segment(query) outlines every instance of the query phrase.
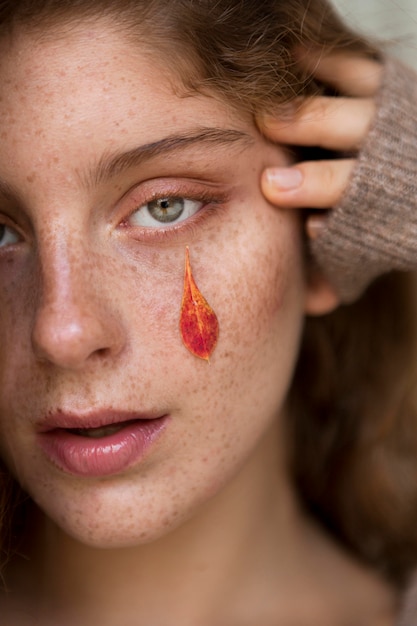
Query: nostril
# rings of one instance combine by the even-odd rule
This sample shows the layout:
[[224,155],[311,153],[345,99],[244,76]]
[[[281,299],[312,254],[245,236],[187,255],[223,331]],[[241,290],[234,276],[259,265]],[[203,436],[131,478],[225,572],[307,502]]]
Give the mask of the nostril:
[[108,356],[110,352],[110,349],[108,348],[99,348],[101,349],[96,350],[95,354],[100,357],[104,356]]
[[97,359],[108,357],[119,352],[123,344],[124,335],[119,322],[112,315],[107,315],[103,308],[94,315],[90,312],[80,311],[80,307],[70,307],[68,303],[64,314],[56,308],[44,307],[39,310],[32,334],[32,342],[34,353],[39,360],[47,360],[62,368],[71,369],[77,369],[83,366],[90,358]]

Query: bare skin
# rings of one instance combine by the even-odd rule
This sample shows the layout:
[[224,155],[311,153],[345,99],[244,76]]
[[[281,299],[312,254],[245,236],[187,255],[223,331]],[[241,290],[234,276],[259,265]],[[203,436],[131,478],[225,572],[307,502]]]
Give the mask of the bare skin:
[[[0,152],[0,174],[13,194],[2,196],[2,219],[7,227],[0,258],[1,313],[0,400],[1,456],[35,502],[29,535],[5,573],[6,591],[0,595],[2,622],[5,626],[136,625],[157,626],[386,626],[391,625],[396,596],[388,585],[348,554],[303,514],[286,469],[285,401],[305,314],[328,312],[338,304],[327,281],[305,284],[300,226],[295,212],[277,212],[261,195],[258,179],[267,164],[285,168],[286,154],[271,148],[249,120],[237,118],[226,104],[207,97],[180,98],[165,79],[159,58],[151,61],[105,22],[97,21],[41,43],[24,34],[0,54],[0,120],[6,120]],[[37,444],[39,421],[51,412],[71,408],[85,417],[90,409],[109,405],[126,410],[155,407],[171,416],[166,432],[148,454],[122,471],[106,477],[77,476],[51,462]],[[221,335],[209,366],[187,353],[177,332],[185,244],[197,258],[193,268],[200,287],[219,317]],[[98,176],[86,177],[90,167],[113,152],[127,151],[181,131],[187,138],[203,117],[206,125],[243,134],[243,144],[199,144],[128,167],[96,184]],[[154,224],[152,236],[139,220],[143,208],[163,185],[163,195],[196,197],[214,188],[225,190],[220,211],[200,207],[174,231]]]

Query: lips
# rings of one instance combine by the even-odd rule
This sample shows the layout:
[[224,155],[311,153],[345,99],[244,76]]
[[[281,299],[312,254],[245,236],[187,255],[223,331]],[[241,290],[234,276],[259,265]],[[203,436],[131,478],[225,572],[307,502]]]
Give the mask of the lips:
[[140,413],[121,411],[105,410],[84,415],[58,412],[47,417],[38,424],[38,443],[49,461],[65,473],[86,477],[101,477],[114,475],[124,471],[142,460],[151,447],[162,434],[169,420],[169,416],[165,414]]
[[93,428],[80,428],[66,429],[71,433],[81,436],[95,438],[100,438],[108,436],[118,432],[124,428],[129,426],[130,421],[126,421],[118,424],[111,424],[104,426]]

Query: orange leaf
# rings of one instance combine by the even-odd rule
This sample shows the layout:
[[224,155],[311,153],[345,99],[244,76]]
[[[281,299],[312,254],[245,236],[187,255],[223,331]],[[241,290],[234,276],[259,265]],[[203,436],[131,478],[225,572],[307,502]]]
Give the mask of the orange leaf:
[[189,251],[187,246],[185,261],[184,288],[181,308],[180,325],[180,330],[182,338],[184,344],[191,353],[200,358],[208,361],[214,349],[218,339],[219,329],[219,325],[216,315],[199,290],[192,275],[189,256]]

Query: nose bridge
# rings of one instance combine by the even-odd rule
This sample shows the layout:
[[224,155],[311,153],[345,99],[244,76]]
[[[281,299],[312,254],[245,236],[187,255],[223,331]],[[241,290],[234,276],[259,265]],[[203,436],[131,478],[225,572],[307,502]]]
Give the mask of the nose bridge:
[[39,238],[38,247],[38,262],[41,280],[40,307],[59,307],[61,303],[69,306],[79,300],[85,286],[84,282],[87,277],[89,260],[84,249],[84,243],[75,230],[59,226],[51,233]]
[[38,256],[39,288],[32,335],[32,342],[35,355],[42,360],[47,360],[62,368],[80,368],[93,355],[118,352],[121,344],[121,330],[120,323],[112,313],[104,295],[98,291],[99,282],[93,278],[93,269],[99,266],[81,233],[75,228],[61,226],[44,232],[39,238],[37,252]]

